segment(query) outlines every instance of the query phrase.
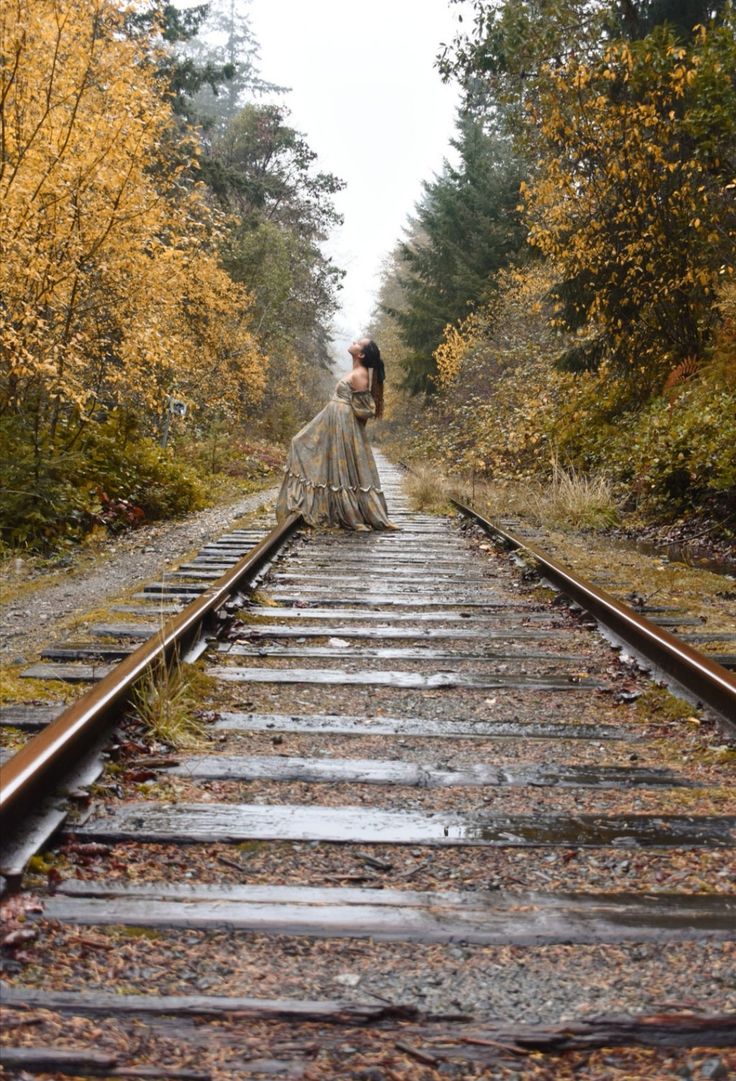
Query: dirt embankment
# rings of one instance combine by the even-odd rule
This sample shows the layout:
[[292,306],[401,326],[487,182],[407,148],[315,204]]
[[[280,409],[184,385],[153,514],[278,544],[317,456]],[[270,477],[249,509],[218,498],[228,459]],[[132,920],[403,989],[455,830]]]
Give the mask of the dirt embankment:
[[75,616],[101,607],[143,581],[163,573],[208,539],[219,536],[241,518],[273,502],[277,489],[272,487],[244,496],[229,504],[209,508],[183,520],[153,524],[105,542],[96,552],[80,555],[67,567],[39,571],[20,558],[7,560],[4,570],[8,600],[0,606],[0,663],[22,663],[41,645],[50,643]]

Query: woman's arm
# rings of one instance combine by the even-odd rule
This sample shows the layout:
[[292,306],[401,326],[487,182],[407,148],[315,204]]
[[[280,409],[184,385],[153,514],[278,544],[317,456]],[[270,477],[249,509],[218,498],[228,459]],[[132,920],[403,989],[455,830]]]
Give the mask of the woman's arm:
[[372,396],[368,390],[361,392],[354,392],[351,399],[351,407],[356,417],[360,423],[365,424],[368,420],[375,416],[376,406]]

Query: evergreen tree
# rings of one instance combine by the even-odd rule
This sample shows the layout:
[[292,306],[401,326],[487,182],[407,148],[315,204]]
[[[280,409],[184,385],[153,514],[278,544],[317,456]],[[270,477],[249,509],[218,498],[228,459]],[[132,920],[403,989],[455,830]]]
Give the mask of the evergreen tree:
[[336,308],[336,294],[342,275],[320,247],[340,218],[332,198],[344,185],[335,175],[314,169],[316,156],[302,135],[288,124],[288,114],[279,106],[250,104],[239,111],[220,134],[213,137],[204,175],[220,205],[235,221],[222,252],[225,263],[234,280],[245,282],[256,296],[256,320],[261,339],[270,351],[298,341],[301,352],[308,351],[318,363],[327,363],[328,324]]
[[211,0],[199,25],[196,36],[188,36],[182,50],[182,57],[194,65],[198,70],[224,72],[226,77],[220,81],[203,80],[191,96],[192,110],[203,127],[223,130],[251,95],[284,90],[262,78],[259,71],[259,47],[247,14],[239,10],[235,0]]
[[442,175],[424,185],[424,196],[409,227],[407,240],[400,245],[398,280],[405,298],[403,307],[386,311],[397,321],[403,340],[410,350],[406,371],[406,386],[413,391],[431,390],[435,367],[433,355],[446,326],[464,317],[478,303],[488,299],[493,290],[493,273],[509,262],[524,243],[524,235],[516,213],[520,183],[525,171],[507,140],[468,109],[458,117],[457,134],[451,144],[460,159],[457,167],[446,162]]
[[125,19],[127,33],[145,48],[152,49],[163,41],[165,49],[158,48],[153,59],[169,94],[174,113],[184,118],[191,118],[193,100],[206,88],[211,95],[216,95],[234,74],[234,66],[206,54],[195,43],[208,17],[210,5],[205,3],[184,11],[166,0],[155,0],[148,7],[128,11]]
[[675,31],[678,38],[684,41],[690,38],[695,26],[704,25],[723,10],[727,0],[641,0],[637,3],[633,0],[618,0],[614,8],[614,25],[617,31],[616,36],[625,36],[633,40],[645,37],[656,27],[666,23]]

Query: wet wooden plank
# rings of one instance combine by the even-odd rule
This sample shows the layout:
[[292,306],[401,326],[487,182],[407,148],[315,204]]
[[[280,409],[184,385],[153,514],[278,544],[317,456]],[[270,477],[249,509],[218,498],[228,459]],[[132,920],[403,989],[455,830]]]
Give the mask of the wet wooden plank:
[[[375,784],[429,788],[478,786],[620,788],[645,787],[692,787],[693,783],[678,777],[672,770],[638,767],[601,767],[569,764],[494,766],[482,762],[455,769],[437,767],[429,763],[406,762],[401,760],[333,759],[281,756],[242,756],[218,754],[214,755],[192,755],[181,759],[165,773],[199,779],[214,779],[247,781],[261,779],[286,782]],[[366,725],[365,735],[373,734],[373,729]]]
[[636,732],[625,727],[601,724],[540,722],[439,720],[419,718],[362,717],[358,716],[262,714],[238,712],[221,712],[214,727],[219,730],[244,732],[261,731],[308,733],[319,732],[355,736],[390,734],[404,737],[460,739],[487,738],[612,740],[636,741],[640,738]]
[[497,609],[492,619],[478,610],[459,611],[455,610],[398,612],[394,611],[371,611],[347,606],[343,608],[298,606],[270,606],[245,605],[242,611],[248,616],[259,618],[264,616],[271,619],[295,618],[306,619],[380,621],[387,623],[408,622],[417,624],[429,622],[442,622],[471,623],[475,626],[489,626],[510,625],[531,622],[554,622],[560,618],[558,614],[549,612],[527,611],[523,609]]
[[365,1024],[389,1019],[410,1020],[419,1017],[419,1011],[412,1005],[377,1003],[360,1004],[337,1000],[262,999],[242,996],[193,995],[167,996],[152,995],[118,994],[100,991],[85,992],[41,990],[14,985],[3,988],[3,1005],[11,1007],[31,1007],[78,1015],[110,1015],[121,1014],[212,1017],[225,1019],[234,1014],[241,1018],[311,1021],[341,1024]]
[[454,893],[297,887],[169,887],[165,884],[107,888],[105,884],[84,882],[44,900],[44,918],[80,925],[123,925],[143,927],[245,930],[257,933],[300,935],[322,938],[369,938],[380,941],[410,941],[445,943],[459,940],[477,945],[517,945],[617,943],[631,941],[736,940],[736,898],[709,895],[616,894]]
[[392,660],[465,662],[474,661],[493,663],[498,661],[513,660],[520,662],[543,660],[586,666],[590,659],[584,655],[564,654],[529,650],[476,652],[451,652],[435,649],[418,649],[398,647],[366,647],[358,648],[347,646],[337,647],[319,646],[315,647],[303,646],[292,647],[276,645],[246,645],[239,642],[218,644],[218,652],[231,656],[282,658],[302,658],[311,657]]
[[178,571],[191,570],[215,570],[220,569],[224,572],[234,566],[238,559],[224,559],[217,557],[203,557],[197,556],[194,560],[188,563],[182,564],[177,568]]
[[69,1048],[31,1047],[27,1046],[17,1047],[3,1045],[0,1051],[0,1062],[4,1069],[25,1071],[33,1073],[59,1073],[78,1076],[108,1076],[120,1061],[118,1056],[83,1048],[67,1049]]
[[563,845],[567,847],[733,847],[736,843],[736,816],[606,815],[516,815],[403,812],[364,807],[303,805],[183,804],[124,803],[94,817],[74,830],[76,837],[93,840],[187,843],[237,842],[247,840],[279,840],[354,843],[406,844],[440,846],[541,847]]
[[0,707],[0,725],[29,730],[36,730],[44,727],[58,716],[64,709],[66,705],[59,703],[50,704],[29,704],[7,705]]
[[720,654],[708,654],[709,657],[724,668],[732,669],[736,668],[736,653],[732,654],[718,653]]
[[694,617],[668,617],[650,616],[649,621],[659,626],[666,628],[676,628],[684,626],[697,626],[702,625],[702,621],[698,618]]
[[171,581],[155,582],[147,584],[144,588],[143,593],[160,595],[171,594],[193,594],[197,595],[205,591],[207,586],[194,583],[178,583]]
[[250,536],[248,537],[241,537],[229,535],[221,537],[209,541],[202,547],[215,548],[231,546],[244,547],[252,547],[250,542],[254,540],[257,542],[263,538]]
[[89,643],[69,643],[45,648],[41,652],[41,657],[46,660],[52,660],[56,661],[97,659],[102,662],[112,660],[120,660],[132,653],[138,647],[134,645],[112,645],[93,642]]
[[481,629],[467,628],[437,628],[383,625],[379,627],[363,626],[357,627],[302,625],[270,625],[260,622],[252,626],[245,624],[244,629],[239,631],[239,638],[256,641],[278,638],[314,638],[337,637],[354,640],[359,639],[372,640],[397,639],[409,641],[438,640],[464,640],[477,641],[496,640],[535,641],[561,637],[570,633],[560,628],[530,629],[509,628],[504,630],[485,626]]
[[390,594],[402,597],[407,594],[416,596],[433,595],[460,597],[478,595],[496,600],[500,597],[494,579],[468,579],[464,577],[451,578],[435,576],[432,582],[412,576],[402,576],[401,580],[389,584],[384,580],[379,584],[367,585],[363,574],[333,576],[322,578],[312,578],[289,576],[283,578],[272,576],[263,584],[270,591],[297,593],[322,594],[345,597],[356,594],[360,596],[370,596],[372,592],[382,595]]
[[237,562],[240,556],[226,552],[218,552],[210,553],[204,550],[199,550],[190,562],[195,565],[208,565],[221,563],[230,566]]
[[264,539],[267,536],[268,530],[262,529],[253,529],[249,530],[234,530],[218,539],[223,542],[232,540],[239,541],[247,540],[257,543]]
[[736,632],[730,632],[725,631],[721,632],[715,632],[699,634],[695,633],[684,634],[680,636],[681,640],[692,643],[721,642],[736,641]]
[[273,520],[269,523],[257,528],[232,529],[218,538],[216,542],[225,542],[235,540],[248,540],[257,543],[264,539],[273,527]]
[[385,559],[421,558],[428,562],[438,559],[454,557],[468,561],[478,558],[477,550],[472,546],[461,542],[438,538],[438,543],[432,545],[431,551],[425,538],[419,537],[405,540],[404,544],[391,546],[375,544],[355,543],[353,539],[347,537],[332,545],[315,544],[314,542],[298,543],[292,546],[288,553],[290,559],[313,560],[340,559],[363,560],[368,556]]
[[[144,600],[156,604],[163,601],[175,599],[182,607],[191,601],[198,599],[204,591],[204,588],[194,591],[182,592],[176,589],[151,592],[142,591],[133,594],[133,600]],[[136,611],[145,612],[145,609],[125,608],[122,606],[110,609],[113,611]],[[158,610],[165,611],[165,606],[161,604]],[[178,609],[170,608],[173,611]]]
[[[496,1061],[499,1047],[516,1047],[523,1052],[540,1051],[588,1051],[596,1047],[736,1047],[736,1014],[688,1013],[677,1011],[650,1017],[602,1016],[575,1020],[558,1025],[527,1025],[511,1022],[500,1022],[466,1034],[463,1039],[466,1044],[475,1043],[484,1049],[485,1055]],[[722,1081],[726,1081],[726,1073],[721,1074]],[[455,1057],[455,1049],[451,1049],[451,1057]]]
[[223,544],[221,545],[208,545],[199,550],[198,555],[214,555],[218,556],[225,555],[240,558],[251,551],[253,546],[246,544]]
[[[409,563],[420,564],[430,570],[440,564],[463,565],[478,571],[478,561],[473,552],[467,548],[455,546],[449,547],[440,552],[428,552],[424,546],[414,546],[391,551],[376,549],[365,551],[356,550],[345,547],[331,551],[313,551],[297,548],[288,553],[286,557],[289,564],[298,564],[307,568],[325,564],[334,566],[348,564],[366,565],[366,560],[370,558],[371,565],[380,563],[382,567],[394,564]],[[492,567],[492,564],[484,561],[482,565]]]
[[361,551],[371,551],[381,548],[391,550],[401,550],[412,546],[428,548],[433,546],[459,548],[463,545],[463,538],[456,532],[450,529],[430,531],[423,529],[414,529],[408,519],[399,531],[386,531],[380,530],[355,532],[348,530],[333,534],[326,534],[305,538],[305,549],[309,551],[350,549]]
[[[462,560],[460,556],[431,560],[409,555],[386,557],[371,554],[369,566],[378,568],[384,577],[394,574],[398,576],[410,572],[420,574],[425,578],[430,578],[436,573],[444,571],[454,572],[464,565],[470,570],[477,571],[477,566],[470,561]],[[288,556],[286,562],[281,565],[298,572],[319,569],[329,570],[339,568],[342,573],[354,572],[366,574],[366,558],[347,557],[339,558],[323,556],[318,558],[306,559],[296,556]],[[497,577],[492,573],[490,578]]]
[[[163,1065],[120,1065],[121,1058],[81,1048],[34,1047],[30,1046],[14,1047],[4,1044],[0,1050],[0,1062],[6,1070],[22,1071],[16,1076],[26,1078],[32,1074],[51,1074],[58,1076],[119,1078],[131,1081],[207,1081],[212,1081],[212,1072],[192,1069],[179,1069]],[[285,1076],[301,1076],[301,1072],[295,1075],[290,1070],[291,1063],[284,1060],[253,1060],[238,1065],[238,1076],[273,1074]],[[177,1042],[181,1043],[182,1033],[176,1033]]]
[[223,569],[213,569],[211,570],[198,568],[181,568],[173,573],[171,577],[185,579],[188,581],[215,581],[222,577],[226,570],[231,568],[229,564],[228,567]]
[[[317,573],[296,573],[292,571],[269,574],[269,582],[304,584],[329,583],[333,585],[354,585],[359,579],[364,588],[365,566],[361,571],[356,570],[354,574],[346,573],[325,574]],[[473,575],[460,571],[455,573],[448,571],[444,573],[434,573],[431,580],[444,586],[463,585],[473,588],[478,585],[494,586],[494,576],[490,575],[485,576]],[[428,580],[426,576],[418,576],[401,573],[391,585],[392,590],[400,588],[410,588],[416,586],[427,586]],[[344,570],[341,562],[337,567],[339,573]]]
[[444,688],[499,689],[507,687],[557,691],[586,691],[605,688],[605,684],[595,680],[562,676],[534,677],[510,673],[487,675],[456,672],[438,672],[426,673],[407,671],[370,669],[361,671],[347,671],[336,668],[321,669],[267,668],[228,666],[213,666],[207,669],[207,674],[222,681],[250,683],[379,686],[427,690]]
[[109,673],[114,666],[109,664],[87,665],[81,664],[77,665],[71,664],[50,664],[38,663],[20,673],[22,678],[30,678],[46,680],[57,680],[67,682],[94,682],[99,680]]
[[399,531],[347,531],[333,536],[325,535],[307,540],[303,549],[309,552],[339,552],[347,550],[363,553],[380,550],[389,551],[400,551],[414,548],[428,552],[438,549],[449,550],[458,550],[465,547],[461,538],[451,531],[429,533],[423,530],[413,530],[406,525]]
[[139,639],[148,639],[160,629],[160,625],[139,623],[109,623],[105,624],[95,624],[89,628],[89,633],[95,636],[104,637],[117,637]]
[[138,597],[144,597],[149,603],[145,605],[122,604],[110,606],[109,612],[131,615],[138,615],[147,617],[168,615],[178,613],[186,602],[184,598],[180,598],[177,604],[166,604],[156,600],[156,598],[142,594]]
[[398,608],[445,609],[462,608],[522,612],[539,610],[523,603],[500,599],[496,593],[482,598],[476,590],[472,595],[468,594],[464,596],[458,593],[439,595],[437,590],[423,596],[415,593],[406,595],[372,593],[369,589],[361,588],[352,595],[328,590],[306,589],[299,591],[283,592],[268,588],[268,595],[279,605],[293,606],[307,598],[316,602],[325,607],[333,605],[337,606]]
[[475,552],[468,547],[455,544],[431,545],[431,547],[421,542],[393,549],[376,546],[369,548],[356,547],[345,544],[332,549],[322,548],[318,550],[296,546],[285,554],[285,559],[289,564],[294,563],[310,567],[327,563],[337,566],[349,563],[362,563],[365,567],[367,559],[372,564],[390,565],[394,563],[411,562],[420,563],[429,568],[441,563],[451,563],[456,566],[463,565],[475,573],[487,567],[493,571],[493,563],[485,560],[479,561]]

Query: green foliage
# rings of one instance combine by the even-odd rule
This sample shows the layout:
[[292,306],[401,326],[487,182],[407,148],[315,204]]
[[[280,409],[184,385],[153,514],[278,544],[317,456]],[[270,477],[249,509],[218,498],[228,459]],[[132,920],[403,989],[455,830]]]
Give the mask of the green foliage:
[[192,99],[206,88],[213,96],[221,91],[222,86],[233,78],[234,68],[221,60],[201,55],[196,57],[187,53],[188,48],[198,51],[193,44],[207,19],[210,5],[205,3],[184,11],[166,0],[154,0],[144,7],[132,8],[126,12],[126,27],[129,35],[150,40],[153,47],[158,35],[164,44],[164,49],[156,49],[154,59],[161,79],[170,96],[174,112],[180,117],[192,118]]
[[611,20],[612,29],[617,30],[621,35],[634,40],[647,36],[655,27],[666,24],[674,30],[679,40],[685,41],[693,35],[695,26],[703,25],[723,10],[728,0],[641,0],[637,4],[631,0],[619,0],[612,5],[613,9]]
[[265,486],[266,482],[283,469],[284,458],[282,445],[233,430],[231,422],[213,420],[199,439],[181,438],[176,441],[177,457],[182,460],[201,478],[205,478],[209,493],[219,485],[232,491],[246,491]]
[[234,280],[245,284],[254,297],[254,323],[263,348],[283,359],[301,359],[303,369],[313,366],[329,367],[329,323],[337,307],[337,295],[343,274],[321,248],[331,229],[342,221],[332,198],[345,185],[334,175],[315,168],[316,156],[302,135],[288,124],[288,111],[279,106],[248,104],[212,139],[203,175],[230,223],[221,246],[224,265]]
[[[259,76],[256,40],[235,0],[218,0],[184,10],[166,0],[126,4],[45,0],[6,11],[3,28],[24,64],[0,67],[2,127],[8,133],[0,242],[3,246],[0,368],[0,544],[48,549],[78,540],[98,524],[114,530],[196,509],[204,504],[203,475],[216,497],[257,485],[272,469],[256,448],[220,471],[225,428],[232,442],[289,437],[323,399],[330,332],[341,275],[321,246],[339,219],[332,198],[343,184],[316,166],[316,156],[281,108],[243,103],[247,94],[275,88]],[[171,397],[188,405],[187,418],[173,421],[169,450],[159,448]],[[59,143],[59,118],[69,113],[69,129]],[[186,445],[191,465],[176,454]]]
[[[686,358],[703,359],[716,323],[715,296],[724,272],[731,273],[736,230],[731,161],[736,142],[736,26],[725,19],[701,32],[688,47],[678,46],[670,28],[660,27],[639,42],[612,44],[602,57],[584,64],[574,59],[562,69],[549,72],[531,115],[536,122],[539,164],[525,194],[532,241],[555,263],[563,283],[559,319],[569,330],[581,326],[597,348],[597,356],[587,353],[585,368],[606,357],[635,384],[642,402],[660,389],[669,371]],[[579,355],[564,358],[568,369],[581,368]]]
[[600,413],[591,402],[584,413],[578,412],[569,429],[560,428],[560,447],[569,457],[603,468],[615,475],[628,488],[631,502],[659,514],[688,511],[711,502],[726,511],[736,509],[736,389],[706,370],[673,400],[668,396],[656,397],[642,410],[630,411],[614,418],[607,417],[605,405]]
[[[186,87],[187,109],[207,130],[222,128],[236,115],[251,94],[283,90],[263,79],[259,71],[259,50],[249,16],[237,7],[235,0],[212,0],[193,11],[200,13],[193,33],[180,33],[176,39],[179,43],[176,71],[180,73],[193,71],[197,77]],[[177,12],[179,18],[185,18],[192,13]]]
[[[567,341],[549,328],[549,271],[538,265],[505,278],[491,329],[477,321],[467,334],[457,374],[427,408],[414,417],[412,434],[404,451],[416,459],[439,459],[448,472],[464,477],[486,478],[501,486],[521,481],[541,484],[535,499],[540,520],[557,520],[594,528],[611,525],[616,516],[618,503],[658,519],[708,508],[726,519],[736,510],[736,367],[731,320],[724,321],[713,360],[643,405],[631,396],[629,382],[607,369],[573,374],[559,371],[554,360]],[[724,315],[736,307],[729,288]]]
[[[205,506],[204,489],[194,472],[143,434],[129,417],[116,416],[101,424],[91,424],[79,431],[76,440],[61,451],[54,444],[34,445],[20,417],[4,417],[0,422],[0,466],[4,479],[0,515],[0,536],[7,545],[46,549],[65,541],[78,540],[89,530],[100,523],[113,531],[143,522],[181,514]],[[58,433],[63,447],[67,433]]]
[[560,325],[585,333],[559,361],[564,370],[585,372],[609,358],[637,384],[641,401],[659,389],[668,372],[685,357],[703,359],[714,330],[714,300],[722,273],[732,273],[736,223],[732,186],[736,130],[736,26],[731,3],[700,0],[648,0],[622,3],[581,0],[504,0],[499,5],[476,0],[473,32],[461,36],[441,60],[445,75],[459,75],[471,100],[478,97],[480,86],[531,165],[524,191],[530,238],[555,265],[559,278],[556,289]]
[[679,41],[688,41],[696,27],[719,15],[727,7],[729,0],[450,0],[454,4],[471,9],[472,19],[465,18],[462,29],[451,44],[444,46],[437,62],[444,79],[457,78],[468,93],[476,97],[482,91],[507,112],[506,116],[512,123],[522,115],[519,106],[533,99],[544,69],[553,66],[562,67],[572,56],[584,61],[601,52],[611,40],[640,40],[665,23],[674,31]]

